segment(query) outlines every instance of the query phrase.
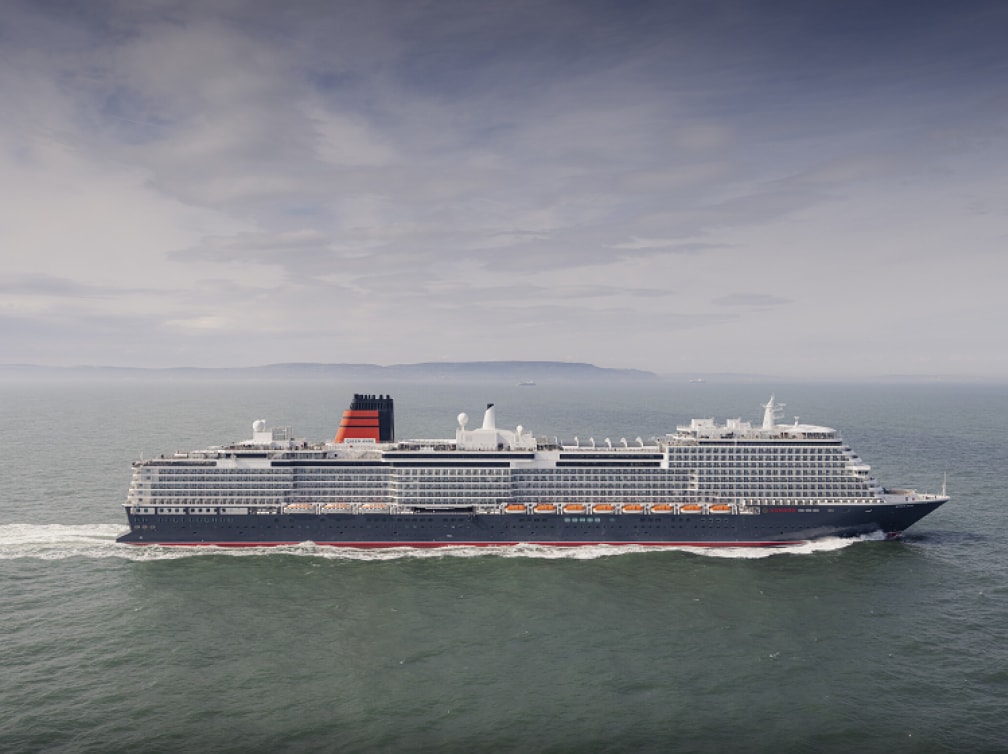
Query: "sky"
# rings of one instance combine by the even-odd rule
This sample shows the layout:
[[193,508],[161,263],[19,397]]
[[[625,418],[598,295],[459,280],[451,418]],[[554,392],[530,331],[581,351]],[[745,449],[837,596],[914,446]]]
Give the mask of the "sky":
[[224,367],[290,362],[398,364],[433,361],[556,360],[700,376],[724,372],[830,378],[899,375],[1008,379],[1008,2],[965,0],[776,0],[580,0],[304,2],[144,0],[62,2],[3,0],[0,4],[0,364]]

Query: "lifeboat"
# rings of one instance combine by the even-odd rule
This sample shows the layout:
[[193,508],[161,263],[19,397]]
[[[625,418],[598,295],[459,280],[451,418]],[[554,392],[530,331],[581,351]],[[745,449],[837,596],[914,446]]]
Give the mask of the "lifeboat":
[[627,504],[622,506],[622,513],[644,513],[644,506],[640,504]]
[[712,513],[730,513],[732,509],[731,505],[723,504],[716,504],[709,507],[709,511]]
[[285,511],[295,513],[310,512],[314,510],[314,506],[312,504],[302,503],[293,503],[285,506]]
[[361,510],[368,511],[378,511],[383,512],[388,509],[388,505],[383,503],[366,503],[361,506]]
[[508,504],[505,508],[505,513],[525,513],[526,509],[524,505],[520,504]]
[[674,510],[673,506],[669,504],[658,504],[651,506],[652,513],[672,513]]
[[564,513],[584,513],[586,509],[585,505],[581,504],[566,504],[563,508]]
[[556,513],[556,506],[553,504],[537,504],[534,508],[534,512],[539,513]]
[[352,510],[352,505],[348,503],[330,503],[322,506],[322,510],[327,511],[347,511]]
[[701,513],[703,510],[702,506],[698,504],[688,504],[681,506],[680,510],[682,514],[683,513],[690,514]]
[[609,514],[614,513],[615,509],[612,504],[597,504],[592,509],[593,513],[605,513]]

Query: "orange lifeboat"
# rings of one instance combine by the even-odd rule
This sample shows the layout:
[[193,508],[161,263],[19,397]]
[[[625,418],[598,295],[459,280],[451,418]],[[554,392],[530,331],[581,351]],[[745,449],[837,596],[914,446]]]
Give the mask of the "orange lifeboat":
[[322,506],[323,511],[348,511],[352,509],[352,505],[348,503],[330,503]]
[[673,506],[668,504],[657,504],[653,505],[651,509],[653,513],[672,513],[674,510]]
[[680,511],[683,513],[691,514],[696,513],[701,513],[703,509],[701,505],[697,504],[689,504],[681,506]]
[[709,511],[713,513],[727,513],[731,512],[731,506],[726,504],[716,504],[710,506]]
[[622,512],[627,513],[643,513],[644,509],[643,505],[639,504],[628,504],[622,506]]
[[610,514],[614,512],[614,506],[611,504],[598,504],[592,507],[593,513],[608,513]]
[[505,513],[525,513],[526,509],[524,505],[520,504],[508,504],[505,508]]
[[534,508],[534,512],[539,513],[556,513],[556,506],[553,504],[537,504]]
[[586,509],[585,505],[581,504],[565,504],[562,510],[566,513],[584,513]]

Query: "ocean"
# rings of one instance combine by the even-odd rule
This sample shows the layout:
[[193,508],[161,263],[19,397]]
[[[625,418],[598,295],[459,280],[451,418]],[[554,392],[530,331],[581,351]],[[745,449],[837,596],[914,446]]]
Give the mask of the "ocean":
[[[0,752],[498,751],[507,752],[739,751],[1008,752],[1008,532],[1004,524],[1008,452],[1008,384],[685,384],[673,383],[356,385],[309,380],[125,379],[0,382],[0,669]],[[620,440],[664,434],[694,417],[758,419],[770,392],[787,404],[784,417],[838,428],[883,484],[938,492],[946,475],[951,501],[896,540],[832,540],[782,549],[511,548],[363,551],[303,546],[272,549],[138,548],[117,544],[132,459],[246,438],[258,417],[313,440],[331,437],[353,392],[394,394],[397,437],[452,437],[458,412],[479,416],[487,402],[496,402],[498,426],[523,425],[538,435]]]

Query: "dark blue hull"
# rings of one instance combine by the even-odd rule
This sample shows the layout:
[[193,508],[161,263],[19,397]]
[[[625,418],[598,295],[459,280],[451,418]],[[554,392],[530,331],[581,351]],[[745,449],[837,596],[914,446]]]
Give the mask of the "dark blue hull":
[[533,543],[552,545],[627,544],[656,545],[741,546],[779,545],[830,537],[852,537],[880,532],[894,537],[945,502],[941,499],[899,504],[765,509],[755,514],[598,514],[577,515],[555,514],[481,514],[460,511],[399,514],[143,515],[129,513],[130,530],[116,541],[133,544],[246,546],[274,546],[310,541],[318,544],[349,547],[388,547],[477,546]]

